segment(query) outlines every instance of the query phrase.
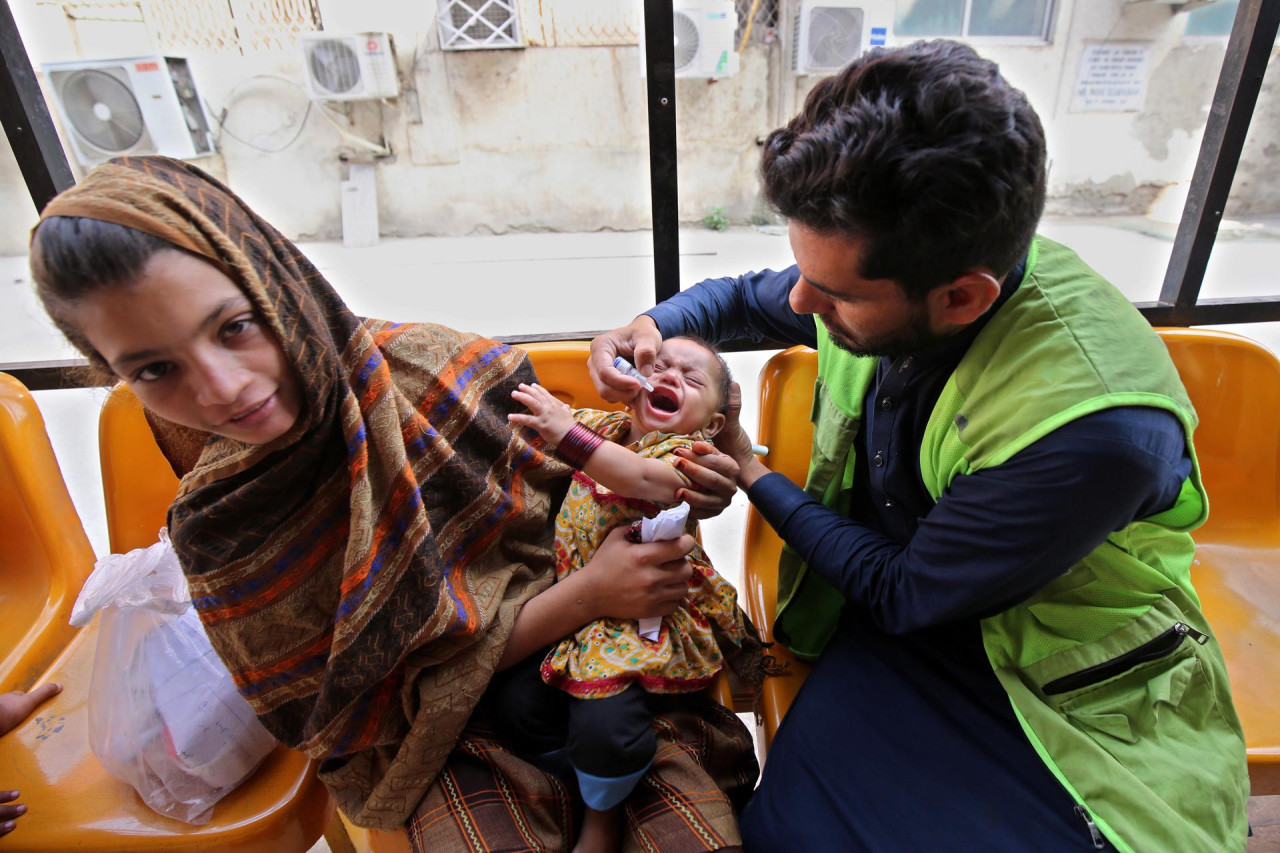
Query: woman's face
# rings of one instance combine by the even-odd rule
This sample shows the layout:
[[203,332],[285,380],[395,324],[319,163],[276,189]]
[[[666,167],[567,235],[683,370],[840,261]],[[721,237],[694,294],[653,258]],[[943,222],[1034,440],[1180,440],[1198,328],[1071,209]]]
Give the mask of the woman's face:
[[277,340],[257,314],[247,296],[216,266],[191,254],[174,250],[156,253],[134,282],[101,289],[73,304],[70,319],[151,412],[174,423],[258,446],[285,435],[298,419],[303,407],[301,384]]

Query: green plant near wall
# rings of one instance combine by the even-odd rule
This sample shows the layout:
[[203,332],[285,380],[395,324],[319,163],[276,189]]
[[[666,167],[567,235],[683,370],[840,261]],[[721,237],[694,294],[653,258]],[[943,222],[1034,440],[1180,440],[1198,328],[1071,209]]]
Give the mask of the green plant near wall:
[[729,225],[729,221],[725,214],[723,207],[714,207],[710,211],[702,220],[704,225],[712,230],[721,231],[726,230]]

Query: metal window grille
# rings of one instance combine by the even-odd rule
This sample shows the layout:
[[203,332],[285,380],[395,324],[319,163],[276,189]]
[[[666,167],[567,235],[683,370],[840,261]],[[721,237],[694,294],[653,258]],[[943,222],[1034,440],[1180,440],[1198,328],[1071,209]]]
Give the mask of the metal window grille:
[[747,43],[754,44],[769,44],[777,39],[779,7],[781,0],[734,0],[738,17],[738,29],[735,36],[735,43],[741,45],[745,34],[749,32]]
[[[643,26],[643,4],[630,0],[519,0],[519,13],[525,39],[528,46],[562,47],[624,45],[638,44]],[[738,22],[734,43],[740,45],[745,34],[749,44],[771,43],[776,38],[779,0],[735,0]]]
[[524,46],[515,0],[437,0],[438,13],[437,18],[441,48],[449,50],[511,48]]
[[40,0],[40,5],[60,7],[71,23],[84,20],[139,21],[146,26],[158,50],[202,51],[287,52],[293,50],[298,32],[317,30],[321,28],[318,0],[74,0]]
[[643,26],[642,4],[629,0],[522,0],[520,12],[525,26],[525,36],[529,45],[555,47],[629,45],[638,44]]

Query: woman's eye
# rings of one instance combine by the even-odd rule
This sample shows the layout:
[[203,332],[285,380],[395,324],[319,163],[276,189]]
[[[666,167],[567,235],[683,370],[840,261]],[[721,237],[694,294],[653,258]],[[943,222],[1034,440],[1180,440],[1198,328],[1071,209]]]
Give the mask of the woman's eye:
[[223,335],[231,338],[235,337],[253,324],[253,319],[248,316],[238,316],[238,318],[229,321],[223,328]]
[[255,322],[255,318],[247,316],[233,319],[224,325],[222,330],[223,336],[228,338],[237,336],[248,330]]
[[133,381],[148,382],[157,380],[168,374],[174,369],[174,365],[170,362],[156,362],[145,365],[134,374]]

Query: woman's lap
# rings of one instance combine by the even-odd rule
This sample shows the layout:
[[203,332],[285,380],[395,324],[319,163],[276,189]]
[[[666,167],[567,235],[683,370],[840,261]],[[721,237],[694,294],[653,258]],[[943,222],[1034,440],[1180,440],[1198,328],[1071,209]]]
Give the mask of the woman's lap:
[[[682,704],[665,708],[655,720],[658,746],[652,767],[627,801],[623,851],[656,850],[671,853],[736,849],[741,845],[736,816],[750,796],[759,772],[749,731],[734,714],[704,697],[682,696]],[[553,851],[570,849],[581,808],[571,787],[516,757],[498,742],[491,731],[478,722],[464,732],[447,764],[406,825],[414,851]]]

